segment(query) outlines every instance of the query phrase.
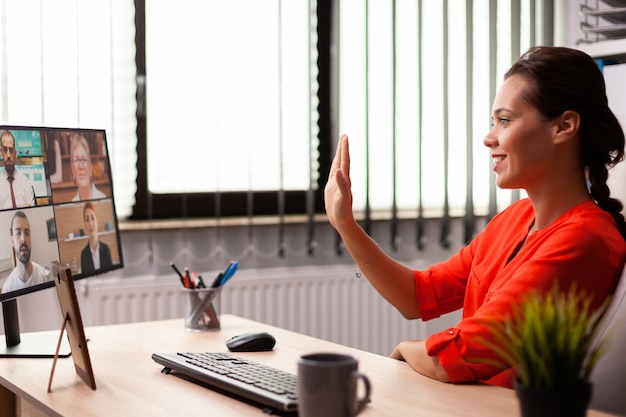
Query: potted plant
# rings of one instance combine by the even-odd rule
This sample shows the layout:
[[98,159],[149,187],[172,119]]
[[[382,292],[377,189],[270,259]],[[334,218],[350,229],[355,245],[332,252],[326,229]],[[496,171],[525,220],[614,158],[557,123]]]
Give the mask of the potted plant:
[[482,361],[505,369],[513,368],[517,375],[514,385],[520,404],[522,417],[562,416],[573,417],[584,417],[592,395],[592,387],[589,377],[594,366],[604,350],[605,340],[597,341],[595,335],[600,320],[609,303],[608,299],[597,309],[592,309],[592,297],[580,292],[574,284],[567,292],[562,292],[556,287],[545,293],[532,292],[523,297],[504,320],[494,320],[486,322],[493,338],[483,339],[483,343],[495,352],[497,359]]

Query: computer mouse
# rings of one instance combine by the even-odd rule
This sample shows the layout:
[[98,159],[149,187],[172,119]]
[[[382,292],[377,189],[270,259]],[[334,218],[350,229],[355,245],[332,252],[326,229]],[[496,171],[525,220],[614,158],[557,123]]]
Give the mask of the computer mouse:
[[239,352],[271,351],[272,350],[276,342],[275,338],[267,332],[251,332],[235,336],[226,341],[226,345],[230,351]]

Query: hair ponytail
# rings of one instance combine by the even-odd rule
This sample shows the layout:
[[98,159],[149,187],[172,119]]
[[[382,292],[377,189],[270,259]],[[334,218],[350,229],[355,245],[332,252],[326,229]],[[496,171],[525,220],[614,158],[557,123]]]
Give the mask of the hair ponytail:
[[590,189],[591,195],[600,207],[611,214],[615,220],[618,228],[623,237],[626,239],[626,221],[622,213],[623,205],[621,201],[610,197],[610,191],[606,181],[608,176],[608,172],[604,165],[599,165],[593,166],[589,165],[589,180],[591,184]]

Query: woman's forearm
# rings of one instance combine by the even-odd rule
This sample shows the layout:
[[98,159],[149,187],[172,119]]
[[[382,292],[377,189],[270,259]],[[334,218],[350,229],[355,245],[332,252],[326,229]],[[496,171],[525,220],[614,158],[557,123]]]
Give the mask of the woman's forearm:
[[403,341],[398,345],[390,356],[392,358],[405,361],[415,370],[421,374],[443,382],[450,382],[450,378],[445,370],[441,365],[436,356],[428,356],[425,345],[425,341],[421,340]]
[[339,232],[347,249],[361,272],[371,284],[384,298],[398,309],[404,317],[411,319],[420,318],[421,316],[415,297],[413,270],[387,256],[356,222],[351,226],[345,228]]

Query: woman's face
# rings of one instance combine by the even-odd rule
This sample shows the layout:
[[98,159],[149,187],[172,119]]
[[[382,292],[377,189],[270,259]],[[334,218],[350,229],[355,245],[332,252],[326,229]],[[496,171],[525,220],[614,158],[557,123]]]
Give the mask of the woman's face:
[[83,146],[79,146],[74,149],[74,151],[71,157],[71,166],[72,174],[76,183],[79,188],[90,186],[91,182],[92,169],[89,154]]
[[89,208],[84,211],[84,224],[87,235],[92,236],[97,236],[98,228],[98,222],[95,211]]
[[494,101],[492,112],[493,127],[484,140],[485,146],[489,147],[494,164],[493,169],[497,177],[496,182],[500,188],[511,189],[532,189],[541,186],[545,181],[546,175],[550,174],[556,150],[552,140],[554,124],[542,120],[537,109],[527,102],[521,94],[529,87],[529,83],[522,76],[514,75],[505,80]]

